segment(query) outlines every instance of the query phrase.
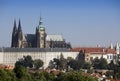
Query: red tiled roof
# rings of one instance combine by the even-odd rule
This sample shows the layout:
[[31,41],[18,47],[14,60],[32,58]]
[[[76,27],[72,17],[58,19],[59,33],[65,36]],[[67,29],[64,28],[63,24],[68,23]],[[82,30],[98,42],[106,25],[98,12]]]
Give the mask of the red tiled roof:
[[116,51],[113,49],[106,48],[100,47],[80,47],[76,48],[72,48],[71,51],[76,52],[78,52],[82,50],[83,51],[86,53],[97,53],[108,54],[109,53],[116,54]]
[[79,47],[77,48],[72,48],[71,51],[73,51],[78,52],[82,50],[86,52],[84,53],[95,52],[103,52],[103,50],[104,48],[92,47]]
[[104,51],[108,54],[109,53],[116,54],[116,51],[113,49],[107,49]]

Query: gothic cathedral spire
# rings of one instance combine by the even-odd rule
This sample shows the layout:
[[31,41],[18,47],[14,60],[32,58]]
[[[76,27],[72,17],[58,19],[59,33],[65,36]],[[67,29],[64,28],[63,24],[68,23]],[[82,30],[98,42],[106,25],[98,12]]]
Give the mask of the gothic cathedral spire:
[[22,32],[21,23],[19,18],[18,30],[20,32]]
[[20,20],[19,18],[18,30],[18,47],[22,47],[23,35],[21,25]]
[[16,21],[15,19],[14,21],[14,25],[12,35],[15,35],[17,32]]
[[16,25],[16,20],[14,20],[14,24],[13,28],[12,37],[11,47],[16,47],[17,46],[16,41],[17,43],[17,30],[18,32]]

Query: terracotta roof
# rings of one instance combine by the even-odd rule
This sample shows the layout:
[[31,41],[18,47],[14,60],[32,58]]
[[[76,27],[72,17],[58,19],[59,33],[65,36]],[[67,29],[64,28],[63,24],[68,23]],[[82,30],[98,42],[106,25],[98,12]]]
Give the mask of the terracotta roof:
[[110,54],[108,53],[116,54],[116,51],[113,49],[106,48],[100,47],[78,47],[76,48],[72,48],[71,51],[76,52],[78,52],[82,50],[83,51],[86,53],[95,53],[102,54],[100,53],[105,54]]
[[92,47],[80,47],[76,48],[72,48],[71,51],[74,51],[78,52],[82,50],[83,51],[85,51],[85,53],[96,52],[103,52],[103,50],[104,48]]
[[116,51],[113,49],[107,49],[104,51],[108,54],[109,53],[116,54]]
[[14,69],[14,66],[7,65],[1,64],[0,63],[0,68],[2,69],[11,70],[9,69]]

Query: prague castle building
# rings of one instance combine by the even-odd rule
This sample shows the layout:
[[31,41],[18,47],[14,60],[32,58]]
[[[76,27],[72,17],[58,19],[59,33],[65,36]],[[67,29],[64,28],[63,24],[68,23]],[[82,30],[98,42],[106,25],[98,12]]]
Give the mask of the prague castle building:
[[101,58],[102,57],[106,59],[109,64],[111,61],[111,60],[115,61],[119,60],[120,52],[120,46],[117,42],[117,44],[114,50],[113,47],[112,43],[110,47],[111,48],[92,47],[87,47],[71,48],[71,47],[70,43],[67,43],[62,36],[63,35],[48,35],[46,32],[45,26],[44,26],[41,18],[40,18],[38,26],[37,25],[35,34],[23,34],[20,20],[19,19],[18,28],[16,25],[16,21],[14,21],[14,25],[12,35],[11,48],[3,48],[5,47],[0,48],[0,64],[14,66],[16,62],[17,61],[25,56],[30,55],[34,61],[36,59],[41,59],[44,63],[44,64],[43,68],[47,68],[49,66],[49,62],[55,58],[60,58],[61,53],[64,57],[64,58],[71,57],[75,59],[79,54],[80,51],[83,51],[84,53],[84,59],[85,61],[90,63],[91,59],[97,58]]
[[45,28],[44,24],[43,26],[42,18],[40,16],[39,24],[36,28],[36,33],[34,34],[23,34],[20,21],[19,19],[18,29],[16,26],[16,21],[14,21],[14,25],[12,35],[12,40],[11,47],[18,48],[71,48],[71,47],[70,43],[66,43],[66,42],[62,36],[63,35],[47,35]]
[[17,61],[25,56],[30,55],[34,61],[36,59],[41,59],[44,63],[43,69],[44,68],[45,68],[49,66],[49,62],[55,58],[59,58],[61,54],[66,58],[69,57],[76,58],[79,52],[71,52],[70,47],[71,49],[71,47],[70,43],[67,43],[62,36],[63,35],[48,35],[46,32],[45,26],[44,26],[41,18],[40,18],[38,26],[37,25],[35,34],[23,34],[20,20],[19,21],[18,26],[17,28],[16,21],[14,21],[14,25],[12,33],[12,35],[11,48],[5,48],[7,47],[0,48],[0,64],[14,66],[16,62]]

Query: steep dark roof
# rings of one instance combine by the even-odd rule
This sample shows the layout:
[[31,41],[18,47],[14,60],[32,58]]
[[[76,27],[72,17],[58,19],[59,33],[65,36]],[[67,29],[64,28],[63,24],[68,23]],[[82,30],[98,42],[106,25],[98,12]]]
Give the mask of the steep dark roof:
[[2,48],[0,48],[0,52],[2,52]]
[[70,50],[65,48],[0,48],[0,52],[70,52]]
[[34,37],[36,37],[35,34],[25,34],[25,39],[26,37],[27,42],[34,42],[36,38]]

